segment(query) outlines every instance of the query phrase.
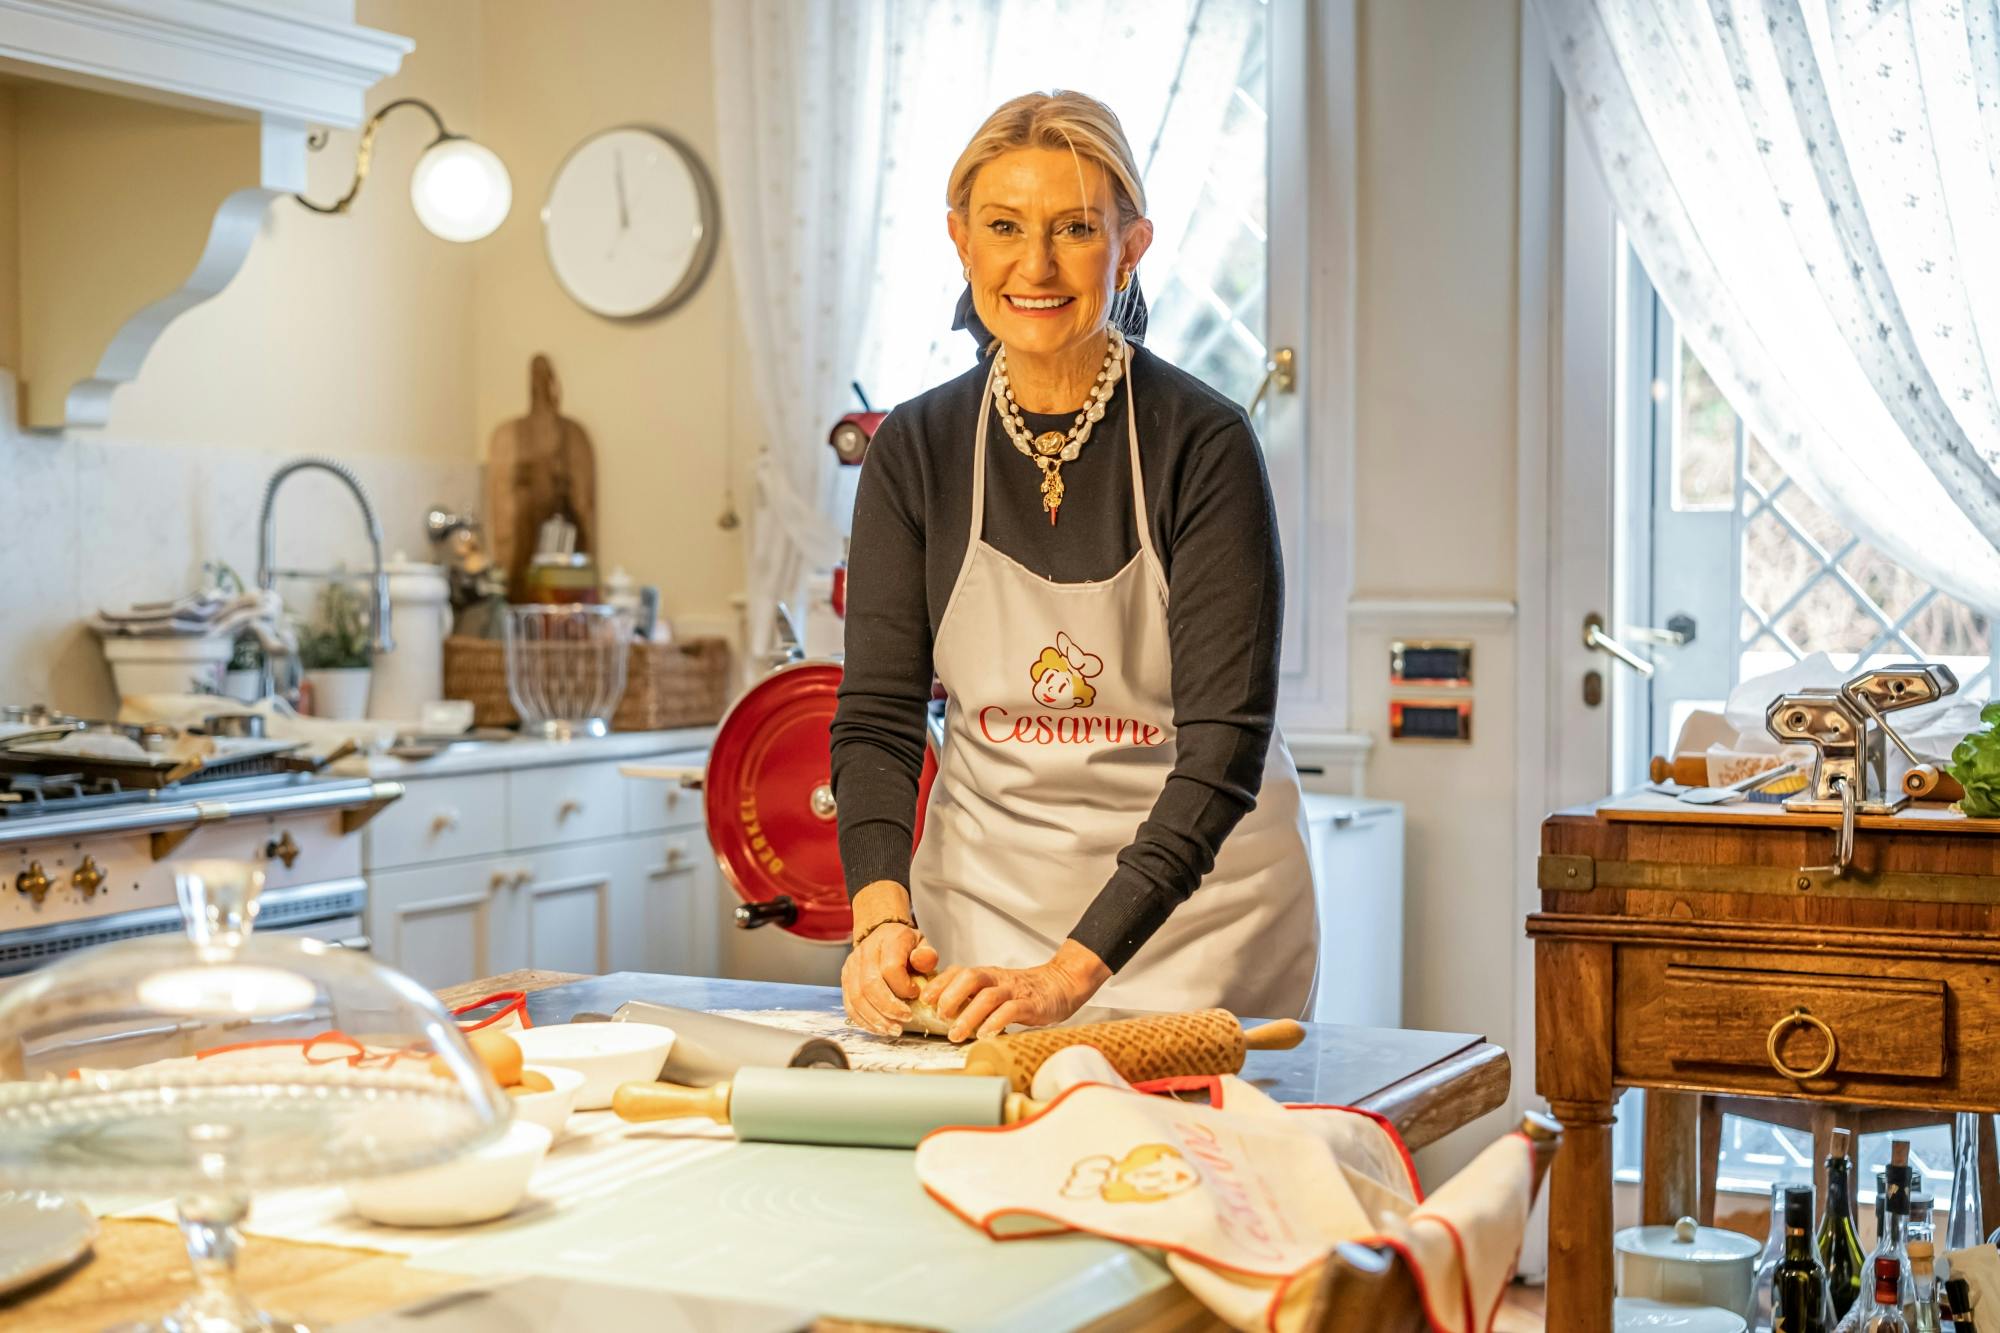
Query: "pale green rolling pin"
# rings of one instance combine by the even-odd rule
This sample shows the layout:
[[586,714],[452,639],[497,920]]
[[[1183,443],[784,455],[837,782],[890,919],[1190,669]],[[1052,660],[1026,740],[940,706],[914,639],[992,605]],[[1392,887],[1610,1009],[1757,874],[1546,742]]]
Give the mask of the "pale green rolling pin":
[[930,1131],[949,1126],[994,1126],[1014,1123],[1040,1110],[1043,1104],[1011,1091],[1006,1077],[912,1078],[904,1074],[828,1069],[744,1067],[731,1080],[700,1089],[648,1082],[626,1082],[615,1091],[612,1109],[629,1122],[700,1116],[732,1126],[739,1140],[894,1148],[914,1147]]

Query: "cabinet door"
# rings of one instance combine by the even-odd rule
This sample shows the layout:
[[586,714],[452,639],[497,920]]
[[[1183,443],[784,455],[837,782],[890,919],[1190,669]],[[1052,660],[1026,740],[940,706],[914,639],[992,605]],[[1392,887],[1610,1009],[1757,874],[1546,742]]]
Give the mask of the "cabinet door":
[[703,830],[696,828],[658,838],[632,840],[643,852],[643,900],[644,934],[641,970],[675,975],[714,976],[715,948],[713,910],[713,881],[717,871]]
[[511,885],[519,865],[513,862],[483,861],[376,873],[370,875],[367,920],[375,956],[434,990],[524,966],[512,942],[519,937],[509,918],[515,906]]
[[517,889],[524,966],[593,975],[637,967],[644,930],[641,878],[634,847],[626,840],[547,852],[522,859],[529,872]]

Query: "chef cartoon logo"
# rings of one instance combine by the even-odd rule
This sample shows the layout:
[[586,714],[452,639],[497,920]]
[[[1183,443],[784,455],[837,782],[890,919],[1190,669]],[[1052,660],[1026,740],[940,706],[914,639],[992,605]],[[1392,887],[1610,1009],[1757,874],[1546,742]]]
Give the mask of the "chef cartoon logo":
[[1108,1203],[1141,1203],[1160,1202],[1190,1190],[1200,1183],[1200,1175],[1179,1150],[1167,1144],[1150,1143],[1136,1146],[1118,1160],[1104,1154],[1089,1156],[1077,1161],[1061,1191],[1064,1197],[1074,1199],[1099,1198]]
[[1035,701],[1047,707],[1069,709],[1090,707],[1097,693],[1090,681],[1102,673],[1103,659],[1082,650],[1065,632],[1059,632],[1054,646],[1044,648],[1030,671]]

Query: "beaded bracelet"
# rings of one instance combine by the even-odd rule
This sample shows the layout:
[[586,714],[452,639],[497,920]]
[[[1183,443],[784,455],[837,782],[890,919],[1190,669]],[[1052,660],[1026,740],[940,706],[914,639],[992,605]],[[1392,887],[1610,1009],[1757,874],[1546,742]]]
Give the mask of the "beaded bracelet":
[[872,933],[883,925],[896,924],[907,926],[914,930],[917,926],[913,919],[895,916],[889,916],[878,919],[851,940],[850,948],[856,948]]

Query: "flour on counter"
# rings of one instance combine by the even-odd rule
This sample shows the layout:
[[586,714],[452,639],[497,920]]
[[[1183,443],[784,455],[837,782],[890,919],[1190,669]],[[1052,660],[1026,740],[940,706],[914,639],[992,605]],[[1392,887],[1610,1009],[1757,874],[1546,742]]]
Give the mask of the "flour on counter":
[[805,1035],[832,1040],[844,1050],[853,1069],[880,1071],[963,1068],[967,1048],[940,1039],[918,1036],[882,1037],[850,1025],[841,1014],[824,1011],[775,1009],[771,1010],[718,1010],[718,1015],[750,1021]]

